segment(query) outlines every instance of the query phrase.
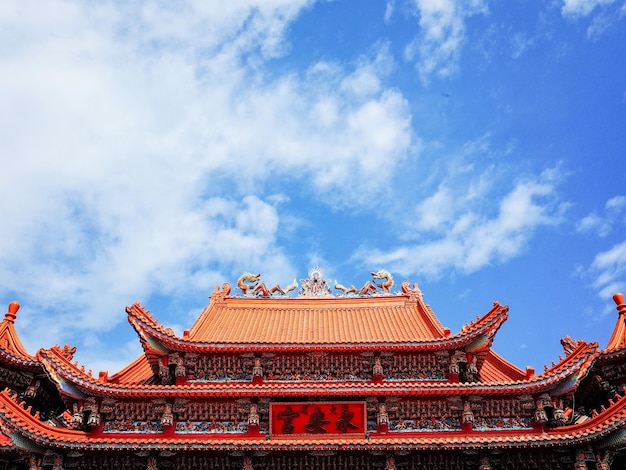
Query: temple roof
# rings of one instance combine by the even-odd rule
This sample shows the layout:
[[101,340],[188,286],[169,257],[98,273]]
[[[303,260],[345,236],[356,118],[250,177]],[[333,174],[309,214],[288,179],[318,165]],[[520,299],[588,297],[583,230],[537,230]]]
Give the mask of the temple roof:
[[482,381],[494,383],[512,381],[521,381],[529,378],[533,375],[534,371],[531,367],[524,371],[503,358],[491,349],[489,349],[483,362],[480,371]]
[[[626,354],[626,305],[622,297],[615,297],[620,315],[607,349],[600,351],[597,343],[563,338],[565,356],[537,375],[532,368],[521,370],[490,349],[496,332],[508,316],[508,307],[495,302],[488,312],[463,326],[455,335],[443,327],[416,287],[403,283],[401,292],[377,292],[366,295],[285,296],[232,295],[228,283],[213,291],[210,302],[190,329],[180,336],[160,323],[139,303],[127,308],[129,321],[138,334],[145,353],[110,378],[105,371],[96,376],[72,361],[75,348],[54,346],[40,349],[34,358],[26,353],[12,325],[19,305],[12,303],[0,327],[0,361],[41,367],[67,403],[81,404],[88,413],[86,403],[160,403],[197,404],[209,400],[238,403],[307,400],[358,400],[372,404],[381,397],[393,400],[462,400],[467,404],[477,400],[508,401],[547,394],[553,403],[576,390],[595,367],[596,360],[612,361]],[[430,431],[372,432],[365,435],[335,437],[296,435],[285,438],[235,432],[219,435],[176,432],[172,429],[157,433],[124,433],[96,427],[88,431],[72,424],[73,418],[66,409],[61,427],[45,421],[19,401],[18,393],[6,391],[0,393],[0,448],[14,442],[18,448],[41,445],[59,449],[122,450],[162,448],[165,444],[169,450],[235,450],[304,451],[316,449],[378,450],[508,448],[574,446],[589,444],[604,439],[626,444],[626,397],[614,394],[581,421],[556,427],[534,426],[525,428]],[[170,374],[180,358],[193,361],[223,355],[247,362],[256,353],[257,359],[288,356],[295,351],[303,357],[331,356],[342,359],[346,356],[386,358],[416,355],[436,360],[442,357],[472,360],[480,372],[460,381],[451,371],[448,378],[385,378],[332,379],[282,380],[264,373],[225,381],[188,379],[185,373],[161,382],[161,369]]]
[[0,361],[10,364],[30,368],[37,368],[38,364],[35,358],[28,353],[21,342],[15,329],[14,322],[20,306],[18,302],[11,302],[8,307],[8,311],[0,324]]
[[188,340],[211,343],[260,344],[348,344],[401,343],[441,339],[445,337],[443,328],[437,319],[417,308],[415,304],[407,302],[407,298],[398,296],[357,299],[342,299],[334,298],[312,299],[257,299],[229,298],[223,302],[210,304],[190,330]]
[[211,301],[191,328],[181,337],[176,336],[171,329],[159,324],[145,308],[137,304],[128,307],[129,321],[137,331],[147,354],[154,356],[157,352],[176,351],[191,351],[195,352],[263,350],[309,350],[318,348],[340,350],[402,349],[407,350],[421,349],[425,350],[464,348],[468,351],[489,346],[497,330],[506,319],[508,308],[497,303],[481,318],[464,326],[461,332],[451,336],[449,329],[443,327],[429,306],[423,302],[419,291],[403,289],[401,293],[364,297],[274,298],[230,297],[230,286],[225,284],[222,291],[216,290],[211,297]]
[[141,355],[123,369],[106,379],[111,383],[138,384],[144,384],[149,383],[152,378],[153,380],[153,371],[145,355]]
[[[460,432],[433,433],[429,432],[403,435],[382,435],[360,436],[352,438],[319,436],[290,439],[274,439],[268,440],[264,437],[193,435],[94,435],[87,432],[54,427],[42,422],[6,391],[0,392],[0,423],[4,432],[10,432],[14,437],[17,433],[29,441],[42,445],[67,449],[98,449],[133,450],[141,446],[143,450],[162,449],[165,444],[171,450],[237,450],[241,451],[317,449],[321,446],[330,450],[340,447],[344,450],[409,450],[418,447],[423,450],[460,449],[474,449],[478,446],[485,447],[511,448],[532,446],[536,448],[558,445],[578,445],[592,442],[608,436],[614,441],[624,442],[623,428],[626,422],[626,397],[617,396],[615,402],[585,422],[543,431],[496,430],[475,432],[470,434]],[[29,445],[21,439],[17,439],[25,445]]]
[[[198,398],[209,396],[235,397],[310,396],[376,396],[380,394],[400,395],[443,396],[455,394],[502,395],[528,393],[539,393],[555,389],[562,393],[577,386],[587,372],[598,352],[597,344],[580,342],[572,352],[541,374],[531,376],[528,371],[524,374],[495,353],[488,353],[485,363],[485,375],[480,382],[457,383],[434,381],[386,381],[375,383],[366,381],[298,382],[267,382],[260,384],[240,382],[190,383],[182,385],[162,385],[148,383],[145,375],[148,361],[137,359],[126,369],[108,379],[104,377],[95,378],[62,355],[60,348],[42,349],[38,352],[38,358],[50,377],[64,394],[77,397],[93,394],[102,396],[147,397],[175,397]],[[133,378],[131,382],[122,382],[123,378]],[[137,383],[140,378],[144,383]]]

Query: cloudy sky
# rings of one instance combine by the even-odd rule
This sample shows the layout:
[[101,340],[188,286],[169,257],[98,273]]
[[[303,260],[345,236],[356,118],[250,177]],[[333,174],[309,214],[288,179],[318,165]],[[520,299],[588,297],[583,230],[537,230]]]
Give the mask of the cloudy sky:
[[617,316],[611,294],[626,290],[626,6],[625,0],[554,0],[546,2],[473,0],[391,0],[387,1],[239,0],[224,2],[22,0],[0,2],[0,302],[20,301],[16,328],[29,352],[67,342],[78,347],[77,359],[89,369],[116,371],[140,354],[138,338],[126,320],[125,307],[138,300],[179,334],[194,322],[216,284],[234,284],[243,271],[260,272],[267,283],[285,285],[305,277],[310,267],[321,266],[328,279],[361,286],[371,271],[386,268],[400,281],[417,282],[437,315],[453,332],[490,309],[494,299],[510,306],[509,319],[499,332],[493,349],[520,367],[531,365],[540,370],[563,353],[558,340],[566,335],[606,345]]

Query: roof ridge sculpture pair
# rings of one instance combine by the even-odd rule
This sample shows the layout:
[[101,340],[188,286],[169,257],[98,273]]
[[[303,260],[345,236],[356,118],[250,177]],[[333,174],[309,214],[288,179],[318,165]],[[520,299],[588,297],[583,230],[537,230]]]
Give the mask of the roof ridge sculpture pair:
[[[372,280],[366,281],[362,287],[358,288],[353,285],[347,286],[342,284],[335,280],[333,284],[334,289],[342,293],[336,296],[348,296],[359,297],[375,295],[390,295],[390,290],[394,285],[394,279],[390,272],[385,269],[371,272]],[[248,272],[244,272],[237,281],[237,287],[241,290],[243,297],[259,297],[263,298],[276,297],[284,297],[299,287],[296,279],[290,284],[283,288],[279,284],[269,287],[261,279],[261,273],[255,274]],[[308,277],[300,280],[300,288],[297,294],[302,297],[332,297],[333,293],[328,280],[324,278],[324,272],[319,266],[309,269]]]

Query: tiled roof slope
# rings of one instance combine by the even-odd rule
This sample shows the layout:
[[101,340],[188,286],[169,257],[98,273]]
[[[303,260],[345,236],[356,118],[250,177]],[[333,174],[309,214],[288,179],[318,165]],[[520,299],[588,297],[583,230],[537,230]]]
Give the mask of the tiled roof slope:
[[446,338],[447,332],[430,309],[419,301],[411,301],[407,295],[392,295],[361,298],[286,298],[282,299],[260,298],[241,298],[227,297],[212,301],[204,310],[189,332],[189,340],[198,342],[248,344],[327,344],[348,343],[357,344],[414,342]]
[[512,381],[521,381],[529,378],[531,371],[524,371],[503,358],[492,350],[489,348],[485,359],[480,370],[481,379],[485,382],[494,383]]
[[159,356],[172,351],[179,351],[199,353],[246,351],[253,349],[260,351],[332,349],[337,350],[372,350],[380,348],[390,350],[424,350],[459,349],[479,353],[479,367],[498,329],[508,317],[508,308],[496,302],[486,314],[463,326],[461,331],[453,335],[441,325],[431,308],[413,293],[370,297],[296,298],[283,298],[279,299],[230,297],[223,294],[217,297],[214,292],[210,305],[204,309],[196,323],[180,337],[157,321],[151,313],[138,303],[126,308],[129,322],[137,332],[149,362],[154,368]]
[[153,371],[145,355],[142,355],[118,372],[108,378],[109,383],[138,384],[148,384],[153,378]]

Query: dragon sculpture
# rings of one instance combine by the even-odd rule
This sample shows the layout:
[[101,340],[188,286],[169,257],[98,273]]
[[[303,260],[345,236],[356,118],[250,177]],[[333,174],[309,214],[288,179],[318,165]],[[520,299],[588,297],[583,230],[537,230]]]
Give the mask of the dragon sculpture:
[[298,287],[296,280],[291,284],[284,288],[277,284],[270,288],[263,282],[260,282],[261,274],[253,274],[248,272],[244,272],[237,282],[237,286],[242,292],[244,296],[269,297],[277,295],[284,296]]
[[581,340],[576,340],[572,339],[568,334],[567,336],[561,339],[560,341],[562,346],[563,346],[565,354],[568,355],[572,353],[579,345],[583,343],[583,341]]
[[[371,272],[373,279],[372,281],[368,281],[359,289],[352,285],[349,287],[339,284],[336,280],[334,286],[336,290],[340,290],[345,294],[368,295],[376,293],[379,289],[384,293],[390,293],[390,288],[394,285],[393,276],[386,270],[382,269],[376,272]],[[385,282],[375,282],[383,280]]]

